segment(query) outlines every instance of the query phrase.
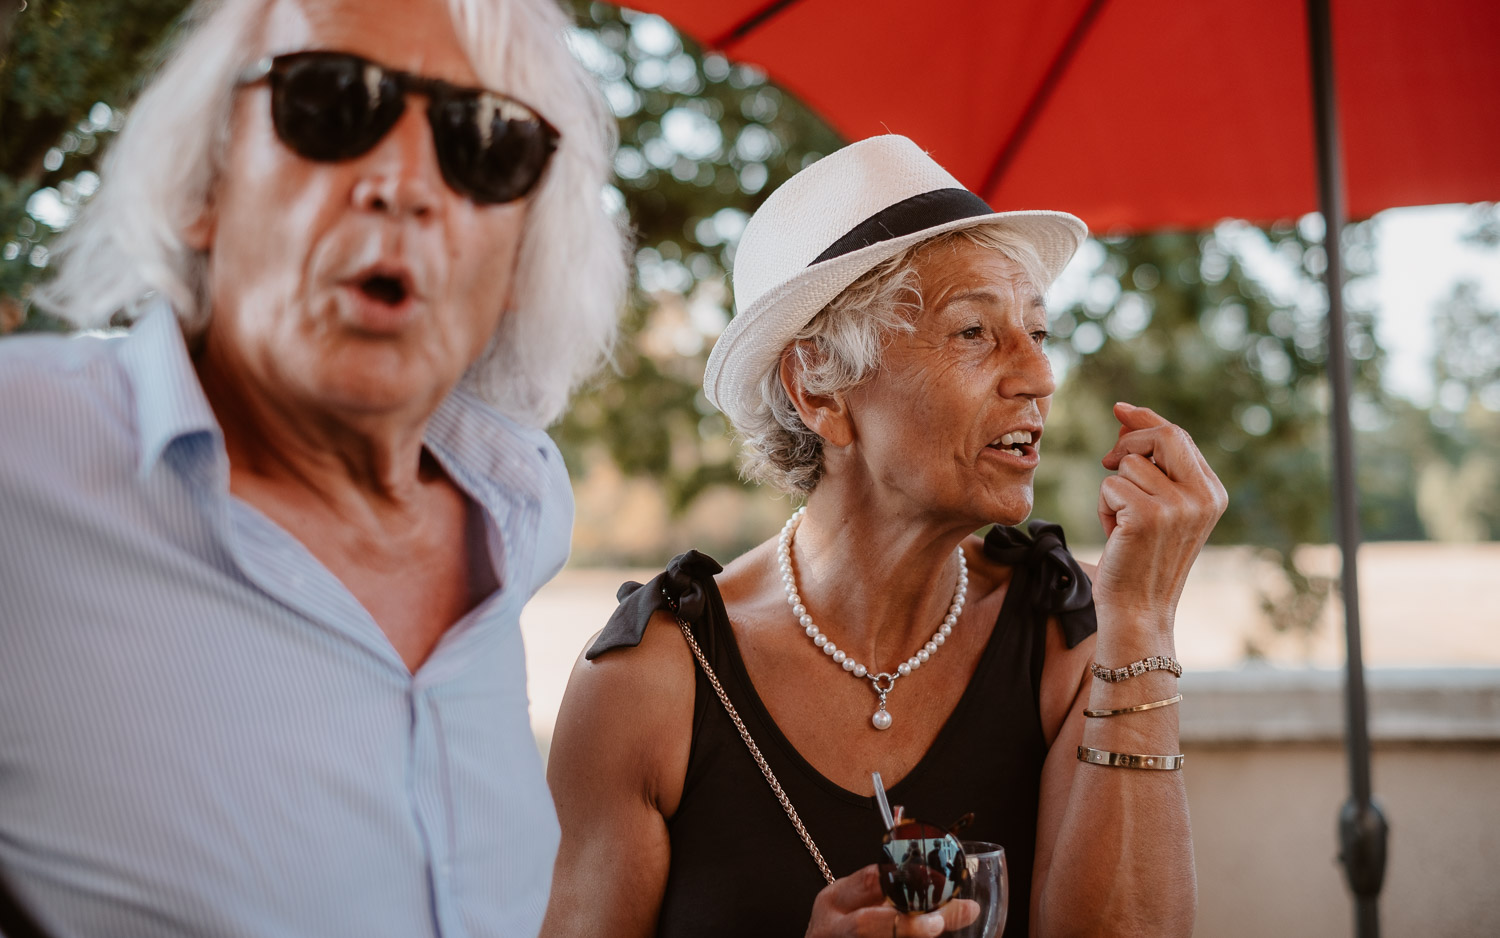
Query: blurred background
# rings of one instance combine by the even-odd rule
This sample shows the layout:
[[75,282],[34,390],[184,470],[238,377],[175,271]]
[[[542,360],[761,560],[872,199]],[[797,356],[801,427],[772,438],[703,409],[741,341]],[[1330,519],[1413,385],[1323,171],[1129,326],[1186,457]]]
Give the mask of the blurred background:
[[[1231,506],[1196,569],[1178,617],[1179,654],[1185,665],[1183,723],[1199,862],[1201,935],[1349,934],[1350,906],[1337,863],[1334,819],[1345,792],[1339,665],[1344,660],[1336,549],[1332,547],[1323,222],[1315,213],[1258,225],[1226,218],[1208,228],[1091,239],[1050,294],[1053,365],[1059,377],[1034,515],[1062,522],[1078,555],[1091,559],[1102,536],[1092,508],[1114,432],[1109,404],[1123,399],[1151,406],[1189,429],[1230,491]],[[1492,803],[1500,761],[1500,616],[1490,592],[1500,581],[1500,208],[1487,203],[1395,209],[1353,222],[1344,232],[1362,526],[1362,604],[1375,745],[1375,789],[1394,830],[1382,912],[1391,934],[1500,935],[1500,894],[1488,873],[1500,866],[1500,812]],[[693,546],[723,560],[774,534],[794,504],[738,481],[735,440],[699,390],[706,354],[733,312],[727,274],[748,215],[781,181],[845,142],[828,124],[757,69],[702,50],[665,20],[602,3],[574,2],[573,51],[599,78],[620,124],[621,145],[605,203],[628,218],[636,233],[635,283],[616,360],[552,431],[570,465],[578,506],[571,565],[524,613],[535,730],[544,753],[572,660],[608,616],[621,580],[648,578],[672,555]],[[0,335],[65,327],[28,303],[33,286],[48,275],[48,247],[99,185],[99,156],[124,122],[132,92],[185,4],[180,0],[0,1]],[[1102,86],[1103,107],[1128,108]]]

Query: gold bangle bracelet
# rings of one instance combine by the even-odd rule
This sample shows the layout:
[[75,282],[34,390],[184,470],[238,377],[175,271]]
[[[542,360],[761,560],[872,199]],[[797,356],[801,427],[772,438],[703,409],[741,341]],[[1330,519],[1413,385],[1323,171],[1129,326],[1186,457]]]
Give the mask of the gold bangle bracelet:
[[1131,713],[1147,711],[1175,704],[1182,701],[1183,697],[1180,693],[1172,697],[1131,707],[1115,709],[1085,709],[1084,716],[1091,718],[1102,718]]
[[1184,754],[1163,755],[1120,753],[1079,746],[1077,752],[1079,761],[1095,765],[1150,770],[1177,770],[1181,768],[1185,760]]

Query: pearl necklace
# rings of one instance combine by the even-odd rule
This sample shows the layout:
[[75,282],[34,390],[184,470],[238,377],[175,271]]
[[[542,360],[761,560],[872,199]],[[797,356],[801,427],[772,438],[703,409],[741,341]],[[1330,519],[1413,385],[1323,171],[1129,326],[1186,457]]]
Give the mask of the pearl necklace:
[[897,666],[896,673],[871,674],[866,666],[856,661],[827,638],[816,625],[801,600],[791,559],[791,550],[794,534],[806,510],[804,505],[791,516],[780,533],[777,555],[779,569],[789,606],[813,644],[856,679],[869,679],[879,699],[878,706],[870,721],[877,730],[887,730],[892,724],[892,718],[886,708],[886,700],[897,678],[907,676],[927,662],[946,641],[956,623],[965,603],[968,581],[965,557],[961,547],[955,549],[959,565],[958,579],[953,599],[941,626],[915,654]]

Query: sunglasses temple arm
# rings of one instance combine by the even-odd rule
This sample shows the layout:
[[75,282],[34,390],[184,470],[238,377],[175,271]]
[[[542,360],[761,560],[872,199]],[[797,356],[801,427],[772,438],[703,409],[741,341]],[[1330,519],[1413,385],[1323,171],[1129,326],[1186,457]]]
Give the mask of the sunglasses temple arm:
[[886,796],[881,777],[879,772],[872,772],[872,779],[876,801],[883,820],[888,830],[892,830],[897,824]]

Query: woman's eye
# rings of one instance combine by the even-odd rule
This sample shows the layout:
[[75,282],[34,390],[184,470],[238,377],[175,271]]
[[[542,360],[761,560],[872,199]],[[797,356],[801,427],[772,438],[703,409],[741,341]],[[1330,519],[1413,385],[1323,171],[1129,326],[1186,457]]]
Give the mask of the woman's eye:
[[1033,341],[1038,345],[1042,345],[1052,338],[1051,334],[1046,329],[1033,331],[1031,334]]
[[980,338],[983,335],[984,331],[982,326],[975,325],[964,329],[958,334],[960,338],[967,340],[972,340]]

